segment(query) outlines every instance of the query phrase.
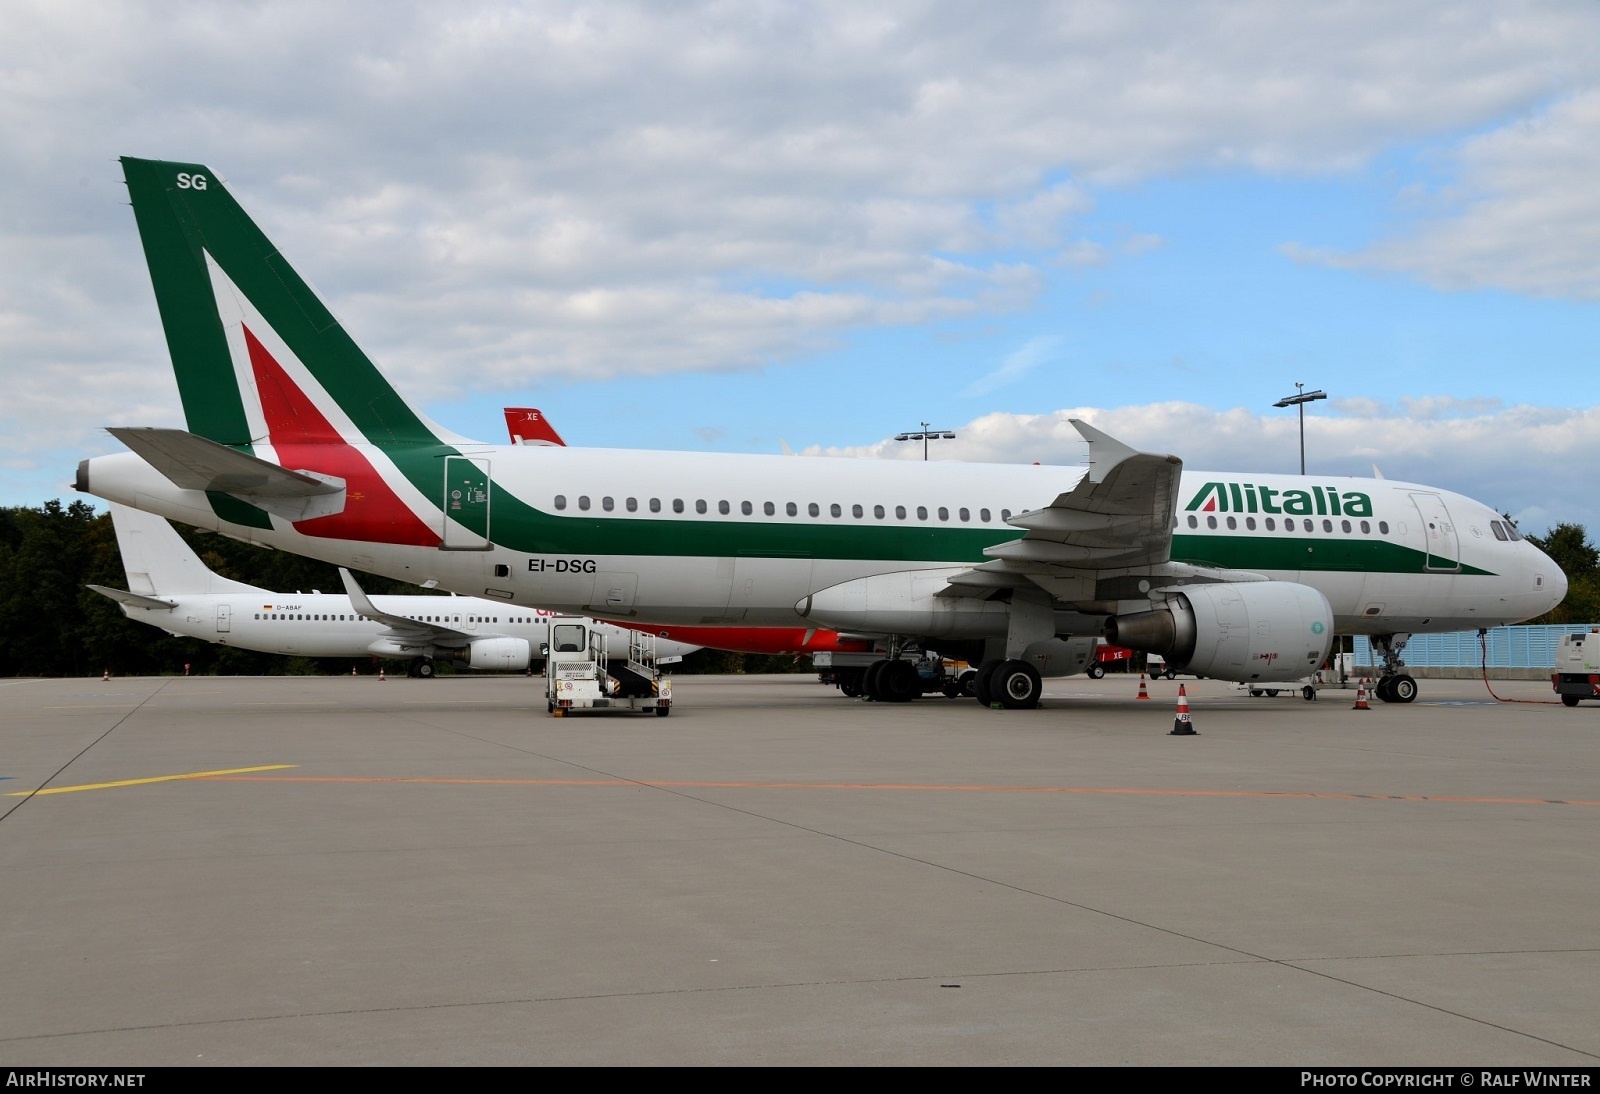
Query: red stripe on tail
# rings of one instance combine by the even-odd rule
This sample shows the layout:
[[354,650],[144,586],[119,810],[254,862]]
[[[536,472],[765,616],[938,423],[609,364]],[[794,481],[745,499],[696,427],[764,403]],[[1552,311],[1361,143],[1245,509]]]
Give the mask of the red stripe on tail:
[[440,543],[440,538],[399,498],[365,456],[340,435],[247,327],[243,330],[270,441],[282,466],[343,478],[347,485],[346,508],[338,514],[294,523],[296,530],[308,536],[433,547]]

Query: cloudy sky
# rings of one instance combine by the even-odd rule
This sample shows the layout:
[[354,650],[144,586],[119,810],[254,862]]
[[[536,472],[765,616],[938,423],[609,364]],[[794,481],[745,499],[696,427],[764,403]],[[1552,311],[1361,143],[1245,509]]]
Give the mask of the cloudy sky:
[[1134,446],[1177,453],[1196,469],[1295,471],[1296,416],[1270,405],[1300,383],[1329,392],[1305,423],[1309,469],[1327,475],[1382,473],[1462,491],[1518,516],[1531,532],[1560,520],[1600,523],[1600,6],[1584,3],[917,3],[95,3],[7,0],[0,54],[0,505],[60,497],[78,459],[118,448],[101,426],[183,424],[117,155],[200,161],[213,167],[401,390],[459,433],[500,440],[502,405],[542,406],[572,444],[921,458],[921,448],[888,439],[925,421],[960,435],[935,447],[937,458],[1078,463],[1085,451],[1065,419],[1081,415]]

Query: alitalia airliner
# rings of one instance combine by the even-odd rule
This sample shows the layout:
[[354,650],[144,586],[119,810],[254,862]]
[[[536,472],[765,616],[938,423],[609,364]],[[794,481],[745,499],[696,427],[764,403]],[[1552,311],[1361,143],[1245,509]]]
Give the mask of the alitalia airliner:
[[124,171],[177,379],[187,428],[110,429],[131,451],[81,462],[77,488],[200,527],[351,567],[514,605],[594,615],[652,629],[683,624],[826,628],[882,640],[887,654],[862,681],[868,696],[900,702],[920,690],[899,650],[919,644],[980,664],[977,693],[983,707],[1035,707],[1043,676],[1082,671],[1098,639],[1159,654],[1182,671],[1251,684],[1300,680],[1325,662],[1335,633],[1370,635],[1384,660],[1379,697],[1406,703],[1418,693],[1400,655],[1411,633],[1495,626],[1531,618],[1561,601],[1567,585],[1561,570],[1486,504],[1431,486],[1400,481],[1186,471],[1178,456],[1137,451],[1081,421],[1090,456],[1087,467],[992,465],[483,444],[444,430],[406,402],[207,166],[123,158]]

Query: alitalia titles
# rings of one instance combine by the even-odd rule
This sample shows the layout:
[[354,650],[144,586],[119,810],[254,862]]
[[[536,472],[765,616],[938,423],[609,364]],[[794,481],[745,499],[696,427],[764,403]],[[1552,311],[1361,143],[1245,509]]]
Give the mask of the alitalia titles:
[[1250,483],[1212,481],[1205,483],[1186,506],[1185,511],[1280,514],[1303,516],[1332,516],[1371,517],[1373,513],[1371,498],[1368,494],[1356,491],[1339,492],[1335,487],[1314,485],[1306,489],[1281,489]]

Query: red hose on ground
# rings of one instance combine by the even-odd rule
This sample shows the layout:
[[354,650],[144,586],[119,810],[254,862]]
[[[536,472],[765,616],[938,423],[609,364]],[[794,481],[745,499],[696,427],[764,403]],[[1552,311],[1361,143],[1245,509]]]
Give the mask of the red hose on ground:
[[1560,700],[1556,699],[1548,700],[1533,700],[1502,697],[1495,693],[1490,683],[1487,668],[1487,632],[1480,629],[1479,634],[1482,657],[1482,674],[1484,683],[1490,695],[1498,701],[1504,703],[1521,703],[1545,705],[1560,705]]

